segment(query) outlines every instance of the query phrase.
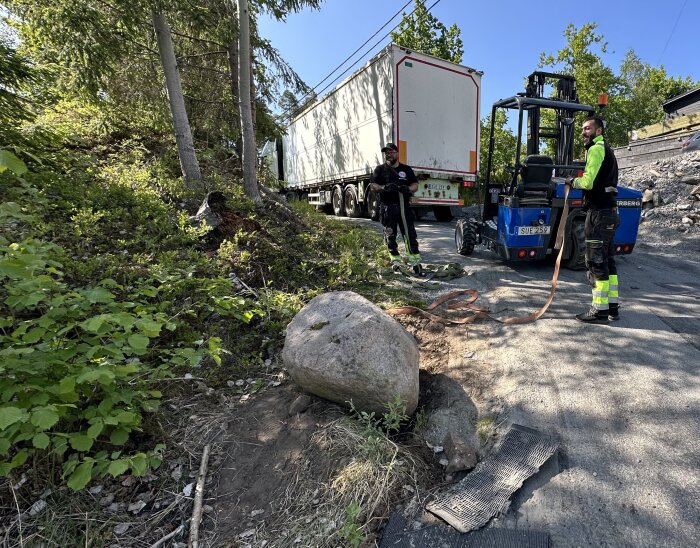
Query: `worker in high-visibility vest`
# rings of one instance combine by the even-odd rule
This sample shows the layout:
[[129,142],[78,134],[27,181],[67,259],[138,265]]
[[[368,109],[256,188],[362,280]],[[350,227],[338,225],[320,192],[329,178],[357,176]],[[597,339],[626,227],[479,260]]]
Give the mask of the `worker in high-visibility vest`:
[[567,178],[566,183],[574,188],[582,189],[584,197],[584,208],[587,212],[585,223],[586,263],[589,281],[593,287],[592,294],[592,305],[589,311],[576,315],[577,320],[588,323],[605,323],[619,319],[619,307],[618,278],[614,255],[614,234],[620,223],[616,200],[618,177],[618,165],[613,151],[604,141],[604,121],[598,117],[590,117],[583,121],[581,134],[587,151],[585,171],[581,177]]

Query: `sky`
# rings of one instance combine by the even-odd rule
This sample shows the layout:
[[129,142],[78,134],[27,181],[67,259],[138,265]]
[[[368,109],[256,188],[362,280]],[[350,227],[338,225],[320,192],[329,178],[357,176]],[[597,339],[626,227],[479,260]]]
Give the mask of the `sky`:
[[[601,55],[604,62],[617,72],[626,52],[633,49],[643,62],[656,66],[663,65],[670,76],[689,76],[695,81],[700,81],[700,41],[696,32],[700,21],[700,0],[608,0],[604,2],[560,0],[536,0],[529,2],[518,0],[439,0],[430,11],[447,27],[454,23],[460,28],[464,49],[462,64],[483,71],[481,117],[486,116],[494,102],[522,91],[525,76],[536,70],[542,52],[554,54],[565,45],[564,30],[570,22],[578,28],[588,22],[598,24],[596,31],[607,43],[607,53]],[[258,24],[260,35],[269,40],[281,55],[310,87],[320,82],[398,12],[408,0],[325,0],[319,10],[306,10],[289,16],[284,23],[261,15]],[[391,41],[388,36],[372,49],[374,44],[401,20],[400,12],[391,23],[367,44],[352,60],[367,60]],[[410,12],[413,8],[412,2],[403,11]],[[428,9],[436,0],[426,0]],[[345,77],[363,65],[357,64]],[[345,70],[346,64],[334,77]],[[364,57],[359,54],[369,51]],[[326,81],[317,91],[326,86]]]

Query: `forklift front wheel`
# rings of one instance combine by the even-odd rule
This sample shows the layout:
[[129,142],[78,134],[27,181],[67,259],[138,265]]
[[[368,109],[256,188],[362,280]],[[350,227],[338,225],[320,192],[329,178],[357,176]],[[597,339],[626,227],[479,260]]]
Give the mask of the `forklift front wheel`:
[[474,228],[470,222],[466,219],[460,219],[457,223],[455,231],[455,244],[457,252],[462,255],[469,255],[473,252],[476,241],[476,235],[474,231]]

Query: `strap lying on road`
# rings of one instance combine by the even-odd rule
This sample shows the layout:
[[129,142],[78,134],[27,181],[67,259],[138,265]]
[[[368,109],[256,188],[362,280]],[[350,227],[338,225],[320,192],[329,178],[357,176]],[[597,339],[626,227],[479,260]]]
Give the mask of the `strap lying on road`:
[[[445,324],[465,324],[472,323],[478,319],[490,319],[503,324],[514,325],[524,324],[536,321],[543,315],[552,303],[557,286],[559,271],[564,249],[564,238],[569,209],[568,200],[569,187],[565,187],[564,205],[554,248],[559,250],[555,265],[549,294],[546,302],[538,311],[523,317],[517,317],[497,318],[488,314],[488,309],[473,304],[478,296],[478,291],[473,289],[460,290],[452,292],[442,296],[428,306],[426,310],[412,306],[406,306],[385,311],[391,315],[397,315],[418,314],[433,321]],[[474,315],[465,318],[457,319],[449,318],[430,313],[428,310],[432,310],[447,302],[447,310],[454,310],[460,308],[468,308],[475,311]],[[467,295],[467,299],[456,301],[454,300],[461,295]]]

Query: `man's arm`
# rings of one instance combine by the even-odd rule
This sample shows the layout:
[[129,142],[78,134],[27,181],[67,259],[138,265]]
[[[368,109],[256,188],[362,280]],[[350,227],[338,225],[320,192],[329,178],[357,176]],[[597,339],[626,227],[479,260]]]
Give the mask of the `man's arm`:
[[407,180],[409,184],[409,190],[412,195],[418,190],[419,183],[418,185],[418,180],[412,168],[408,167],[408,174]]
[[594,144],[588,151],[586,164],[583,176],[575,178],[572,181],[573,188],[588,190],[592,189],[594,181],[602,165],[605,155],[605,147],[601,144]]
[[378,182],[380,175],[380,170],[381,166],[377,166],[373,172],[370,178],[370,187],[374,192],[378,192],[382,190],[382,185],[378,184]]

